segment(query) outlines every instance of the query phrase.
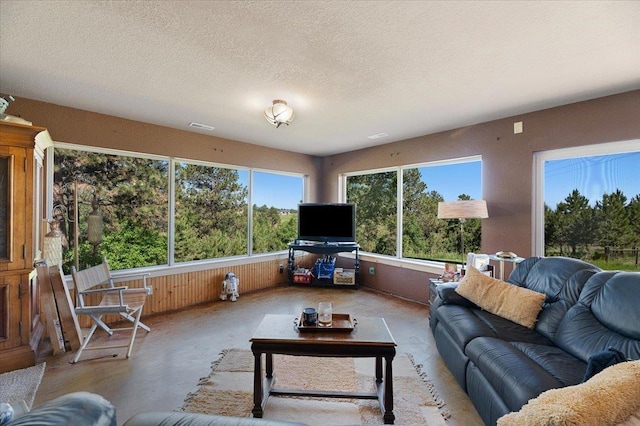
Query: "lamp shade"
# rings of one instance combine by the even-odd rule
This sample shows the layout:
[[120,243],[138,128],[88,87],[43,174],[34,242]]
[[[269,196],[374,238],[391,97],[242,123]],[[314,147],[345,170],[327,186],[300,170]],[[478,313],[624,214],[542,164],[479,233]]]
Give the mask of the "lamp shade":
[[484,218],[488,218],[488,213],[486,201],[482,200],[462,200],[464,201],[442,202],[438,202],[438,219],[461,219]]
[[283,124],[289,125],[294,117],[294,112],[292,108],[288,106],[286,101],[282,100],[274,100],[273,105],[265,109],[264,114],[266,119],[277,128]]

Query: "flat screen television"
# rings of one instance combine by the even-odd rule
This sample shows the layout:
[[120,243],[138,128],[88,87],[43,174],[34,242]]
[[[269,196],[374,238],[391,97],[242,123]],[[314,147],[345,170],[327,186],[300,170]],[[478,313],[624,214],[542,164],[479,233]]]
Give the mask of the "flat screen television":
[[323,242],[355,242],[356,220],[356,211],[355,204],[349,203],[302,203],[298,205],[298,240],[302,241]]

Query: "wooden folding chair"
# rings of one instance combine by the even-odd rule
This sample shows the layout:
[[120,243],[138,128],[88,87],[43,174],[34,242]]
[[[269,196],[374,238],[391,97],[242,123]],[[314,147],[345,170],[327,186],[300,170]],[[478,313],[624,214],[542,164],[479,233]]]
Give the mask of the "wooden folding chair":
[[[140,318],[147,295],[151,294],[151,287],[147,286],[146,280],[149,274],[139,274],[123,275],[113,278],[106,258],[104,258],[102,264],[78,272],[72,266],[72,275],[77,294],[78,305],[75,309],[76,315],[84,314],[92,318],[93,324],[72,362],[77,362],[84,350],[93,350],[124,347],[128,347],[126,358],[130,357],[138,328],[141,328],[149,332],[150,328],[141,322]],[[90,340],[99,326],[111,336],[114,331],[131,330],[131,336],[128,344],[124,345],[96,346],[88,346]],[[103,316],[110,314],[117,314],[134,324],[130,327],[111,328],[102,320]],[[114,282],[123,281],[130,281],[137,279],[143,279],[143,288],[130,289],[125,286],[115,286]],[[90,305],[91,295],[97,295],[101,297],[99,303]]]

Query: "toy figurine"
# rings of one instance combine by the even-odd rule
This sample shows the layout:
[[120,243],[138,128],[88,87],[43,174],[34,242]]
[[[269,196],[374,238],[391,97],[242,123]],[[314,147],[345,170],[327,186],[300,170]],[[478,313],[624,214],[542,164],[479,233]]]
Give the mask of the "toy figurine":
[[231,301],[235,302],[239,296],[238,289],[239,284],[239,280],[234,273],[230,272],[225,274],[225,279],[222,283],[222,291],[220,295],[221,300],[227,300],[228,295]]

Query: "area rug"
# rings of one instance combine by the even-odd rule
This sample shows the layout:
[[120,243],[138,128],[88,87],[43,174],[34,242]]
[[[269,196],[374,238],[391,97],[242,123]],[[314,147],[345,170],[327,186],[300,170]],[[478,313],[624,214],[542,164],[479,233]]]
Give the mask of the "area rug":
[[35,399],[36,393],[43,377],[46,365],[44,362],[35,366],[8,372],[0,374],[0,402],[17,403],[24,401],[27,407],[31,409]]
[[[222,352],[220,358],[212,363],[212,371],[210,375],[201,379],[197,390],[186,397],[182,410],[189,412],[245,417],[250,417],[253,406],[253,356],[250,350],[240,349],[230,349]],[[274,355],[274,388],[370,392],[374,391],[375,360],[371,358],[333,358]],[[271,396],[267,403],[263,418],[301,422],[313,425],[380,424],[383,420],[378,402],[373,400]],[[411,357],[404,354],[397,354],[393,362],[394,408],[395,425],[446,425],[445,420],[449,416],[433,385],[422,370],[420,365],[415,365]]]

